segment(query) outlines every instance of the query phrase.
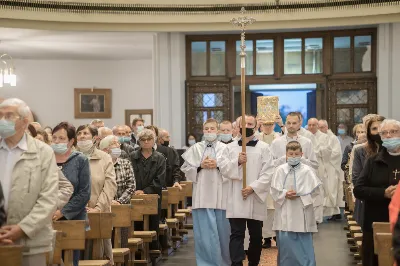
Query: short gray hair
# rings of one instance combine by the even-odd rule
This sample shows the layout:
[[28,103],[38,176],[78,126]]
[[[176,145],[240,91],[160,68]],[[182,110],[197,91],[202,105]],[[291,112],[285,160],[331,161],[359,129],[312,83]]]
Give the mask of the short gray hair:
[[98,128],[98,136],[101,137],[106,134],[108,133],[110,134],[106,136],[108,136],[113,134],[111,129],[107,127],[102,127]]
[[95,119],[91,121],[90,124],[91,125],[92,125],[96,123],[104,123],[104,121],[100,119]]
[[380,132],[382,129],[382,128],[388,125],[394,125],[398,128],[400,129],[400,122],[396,120],[392,119],[385,119],[381,124],[379,130]]
[[318,121],[321,122],[326,126],[328,127],[328,123],[327,120],[325,120],[322,119]]
[[27,118],[31,115],[31,111],[27,104],[23,101],[17,98],[10,98],[5,100],[0,104],[0,108],[11,107],[18,107],[18,114],[23,118]]
[[144,129],[138,133],[137,139],[140,140],[142,138],[152,138],[154,141],[156,137],[155,132],[149,129]]
[[117,125],[113,127],[112,130],[113,134],[115,135],[117,130],[121,129],[124,130],[125,130],[125,127],[127,126],[123,125]]
[[100,144],[99,145],[100,150],[102,150],[109,147],[111,144],[115,143],[119,143],[118,137],[117,137],[113,135],[110,135],[101,140]]

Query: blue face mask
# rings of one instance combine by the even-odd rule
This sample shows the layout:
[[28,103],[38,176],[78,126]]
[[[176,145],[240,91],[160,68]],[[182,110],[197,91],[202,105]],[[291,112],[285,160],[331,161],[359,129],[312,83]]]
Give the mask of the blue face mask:
[[122,144],[123,143],[129,143],[130,141],[130,137],[122,136],[118,138],[120,143]]
[[232,140],[232,134],[219,134],[219,139],[224,142],[228,142]]
[[383,142],[382,145],[384,147],[389,151],[393,151],[400,147],[400,138],[388,138],[386,139],[382,139]]
[[189,139],[191,140],[188,140],[188,144],[191,146],[195,144],[196,142],[197,141],[193,139]]
[[61,154],[59,155],[65,154],[68,150],[68,148],[67,143],[59,143],[57,144],[52,144],[51,146],[54,151],[57,154]]
[[341,135],[345,135],[346,134],[346,130],[341,128],[338,129],[338,134]]
[[294,166],[298,165],[301,161],[301,157],[288,157],[287,159],[287,163],[292,166]]
[[14,135],[15,135],[16,132],[15,127],[15,122],[7,120],[0,120],[0,137],[4,138],[5,139]]

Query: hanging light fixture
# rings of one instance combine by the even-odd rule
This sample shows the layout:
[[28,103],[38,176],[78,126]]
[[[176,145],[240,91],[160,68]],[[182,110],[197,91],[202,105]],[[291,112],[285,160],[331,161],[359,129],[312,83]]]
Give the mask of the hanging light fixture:
[[2,54],[0,57],[0,87],[3,87],[4,84],[8,84],[11,86],[16,86],[16,79],[15,70],[13,62],[13,58],[10,55],[6,54]]

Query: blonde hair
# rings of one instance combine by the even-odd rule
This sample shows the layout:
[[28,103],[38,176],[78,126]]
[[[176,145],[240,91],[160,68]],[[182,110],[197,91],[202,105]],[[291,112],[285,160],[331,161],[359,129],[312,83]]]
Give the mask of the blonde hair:
[[302,153],[302,148],[301,144],[297,141],[290,141],[286,146],[286,152],[290,151],[289,150],[293,151],[300,150]]

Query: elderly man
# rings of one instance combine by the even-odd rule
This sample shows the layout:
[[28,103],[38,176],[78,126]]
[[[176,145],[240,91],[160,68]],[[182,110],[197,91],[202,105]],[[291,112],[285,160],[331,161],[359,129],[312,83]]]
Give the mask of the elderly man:
[[345,124],[341,123],[338,126],[338,132],[337,130],[338,135],[337,137],[339,141],[341,146],[342,153],[342,155],[344,151],[346,147],[346,146],[351,145],[349,144],[353,142],[353,138],[347,135],[347,127]]
[[117,137],[118,137],[119,141],[120,145],[121,144],[120,148],[129,155],[134,152],[134,147],[130,145],[130,142],[131,138],[129,133],[127,133],[127,126],[125,125],[116,125],[118,126],[114,126],[112,130],[112,134]]
[[105,126],[104,121],[100,119],[95,119],[91,121],[90,125],[98,129]]
[[131,144],[134,148],[138,147],[138,139],[137,137],[138,133],[144,129],[144,123],[145,121],[141,118],[135,118],[132,122],[132,129],[133,131],[131,135]]
[[326,120],[318,120],[318,127],[321,132],[326,134],[329,138],[328,146],[331,150],[331,154],[328,163],[324,164],[326,171],[327,175],[327,179],[324,183],[325,194],[324,205],[324,216],[332,217],[328,220],[334,220],[341,219],[340,208],[346,207],[343,200],[343,188],[344,174],[341,168],[342,152],[338,138],[336,137],[328,127],[328,124]]
[[6,225],[1,228],[0,242],[7,240],[29,247],[23,254],[23,266],[46,266],[46,253],[51,252],[52,232],[51,218],[56,208],[58,192],[58,171],[53,150],[46,144],[29,136],[25,132],[29,122],[27,118],[30,114],[30,110],[26,103],[19,99],[12,98],[6,100],[0,104],[0,134],[1,138],[0,147],[0,181],[3,187],[7,217]]

